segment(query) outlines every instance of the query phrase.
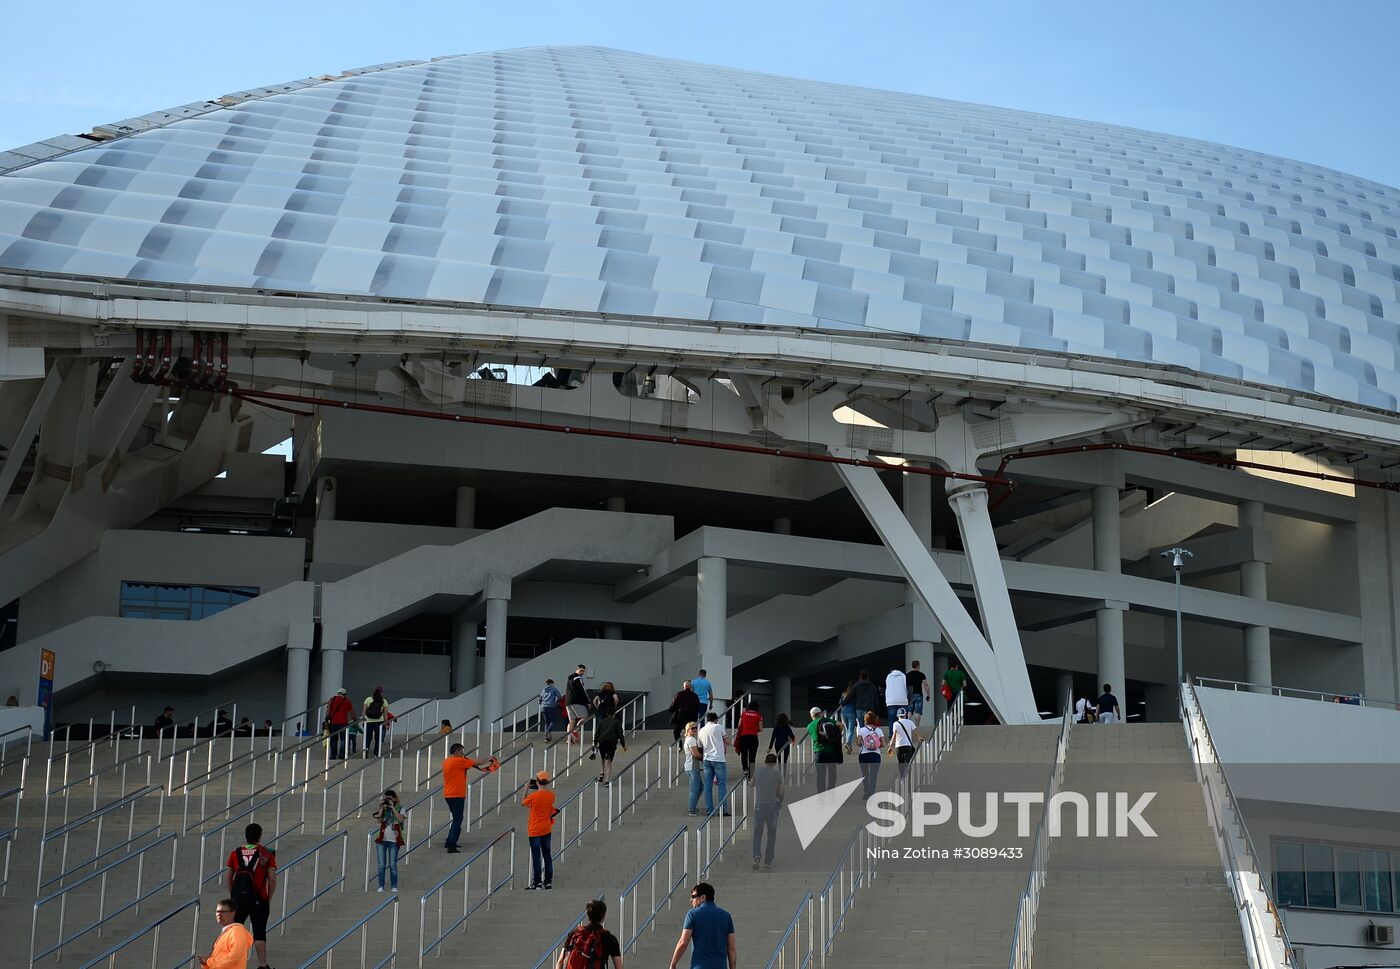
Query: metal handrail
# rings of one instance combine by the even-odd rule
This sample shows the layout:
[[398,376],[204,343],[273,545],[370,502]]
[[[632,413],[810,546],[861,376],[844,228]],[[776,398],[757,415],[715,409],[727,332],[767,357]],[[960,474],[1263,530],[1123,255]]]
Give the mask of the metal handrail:
[[[108,734],[101,738],[93,738],[95,718],[89,718],[88,727],[88,740],[81,747],[73,748],[71,744],[72,723],[67,725],[65,734],[63,756],[64,762],[63,767],[65,784],[67,780],[70,759],[74,753],[81,755],[87,751],[89,758],[89,771],[94,770],[96,746],[105,743],[111,747],[119,742],[115,708],[109,714]],[[56,754],[56,744],[51,742],[49,750],[49,759],[51,763]],[[134,722],[135,706],[130,707],[130,717]],[[123,730],[127,729],[127,724],[122,724]],[[113,758],[119,760],[119,752]]]
[[[688,833],[688,825],[682,824],[651,860],[620,893],[617,923],[619,938],[626,940],[621,943],[621,952],[625,955],[630,949],[634,949],[642,934],[649,928],[654,930],[655,920],[663,908],[669,907],[672,896],[677,888],[687,880],[689,872],[683,871],[675,878],[671,848]],[[650,899],[651,911],[638,923],[635,891],[648,874],[652,875]],[[656,871],[663,856],[667,861],[667,875],[664,894],[658,902],[656,895]],[[627,902],[630,894],[632,899],[631,920],[635,927],[632,935],[627,937],[625,928],[629,914]],[[683,864],[687,845],[682,842],[681,848]]]
[[381,773],[381,783],[377,791],[372,792],[349,810],[326,825],[323,814],[323,833],[331,827],[336,826],[353,815],[358,817],[369,804],[382,796],[386,789],[403,787],[403,778],[385,782]]
[[[241,799],[239,803],[245,800],[250,802],[246,809],[228,818],[217,826],[206,832],[201,832],[199,837],[198,876],[197,886],[202,890],[208,880],[204,876],[204,860],[207,842],[214,834],[219,834],[219,856],[223,857],[224,833],[231,826],[277,800],[290,791],[275,794],[260,803],[252,803],[258,796],[274,786],[270,784]],[[187,835],[212,819],[212,815],[194,826],[185,830],[183,834]]]
[[23,724],[0,734],[0,769],[3,769],[7,761],[8,750],[11,744],[18,744],[17,740],[13,741],[9,739],[13,735],[23,733],[25,742],[25,752],[22,759],[27,762],[32,752],[33,728],[28,724]]
[[[187,909],[193,907],[194,911],[191,927],[191,950],[197,946],[198,918],[201,900],[197,895],[188,899],[174,909],[83,964],[79,969],[94,969],[105,960],[112,960],[109,964],[110,969],[115,969],[115,960],[116,954],[148,934],[154,931],[152,962],[153,967],[158,956],[160,929],[164,924]],[[197,957],[190,955],[174,965],[170,969],[182,969]]]
[[382,969],[396,960],[397,952],[398,918],[398,894],[391,894],[334,939],[327,943],[308,959],[299,965],[296,969],[312,969],[318,961],[332,952],[335,947],[348,939],[357,931],[361,932],[361,968],[365,969],[366,963],[367,930],[369,921],[390,905],[394,907],[392,931],[393,949],[380,961],[374,965],[373,969]]
[[[821,931],[821,958],[824,965],[837,934],[844,925],[844,921],[853,904],[856,892],[875,876],[875,869],[871,862],[869,850],[860,850],[855,847],[861,842],[867,843],[874,838],[864,825],[858,825],[838,859],[828,880],[818,896]],[[847,866],[853,858],[854,866],[848,873]],[[837,893],[833,904],[833,888]]]
[[[696,863],[695,868],[698,878],[704,878],[707,873],[749,818],[748,803],[749,784],[740,783],[728,791],[725,797],[695,830]],[[718,820],[720,833],[723,834],[726,811],[731,822],[729,834],[721,839],[719,845],[709,854],[707,859],[701,864],[702,843],[708,847],[713,838],[710,826]],[[741,811],[727,810],[734,799],[742,793]]]
[[[164,797],[157,797],[158,817],[155,825],[133,835],[135,806],[140,799],[151,793],[159,794],[163,789],[158,785],[149,785],[42,835],[39,842],[36,874],[37,890],[41,890],[53,882],[58,881],[143,837],[159,830],[163,822]],[[45,880],[43,874],[47,844],[60,837],[64,838],[60,865],[66,865],[68,839],[72,832],[94,820],[99,822],[94,842],[94,851],[99,852],[75,866]],[[126,841],[101,851],[103,818],[123,807],[129,807],[128,836]]]
[[[635,810],[636,803],[648,794],[664,777],[661,767],[662,741],[656,741],[641,752],[609,781],[608,792],[608,830],[612,830],[613,823],[620,820],[629,809]],[[632,798],[624,804],[620,804],[614,813],[613,807],[614,794],[618,795],[618,801],[622,800],[623,795],[624,777],[630,783]],[[637,787],[638,767],[646,767],[651,779],[638,792]],[[656,765],[653,771],[651,765],[651,751],[657,751]]]
[[[567,834],[568,824],[568,810],[577,800],[579,806],[574,835],[561,842],[560,846],[554,854],[555,860],[560,860],[569,848],[580,841],[584,834],[598,827],[599,813],[599,793],[597,784],[590,781],[580,787],[562,802],[556,804],[556,809],[559,813],[561,834]],[[593,812],[590,818],[585,819],[584,803],[587,799],[586,794],[590,789],[593,793]]]
[[[807,892],[799,904],[793,917],[777,944],[765,967],[767,969],[806,969],[812,965],[816,952],[813,938],[814,934],[813,897],[812,892]],[[808,916],[807,949],[805,958],[801,958],[801,936],[797,933],[804,913]],[[787,944],[794,939],[797,951],[791,959],[787,959]]]
[[[476,715],[456,728],[450,734],[444,735],[440,734],[414,752],[415,762],[414,772],[415,780],[414,789],[418,791],[441,773],[441,764],[435,769],[429,772],[422,780],[418,780],[419,768],[419,756],[424,753],[430,753],[433,746],[440,741],[444,743],[443,759],[447,757],[452,743],[462,743],[466,754],[474,754],[480,747],[480,716]],[[474,720],[477,724],[477,742],[473,747],[466,747],[466,729]]]
[[[493,775],[496,779],[496,789],[497,801],[488,807],[482,806],[478,814],[473,818],[470,809],[464,811],[464,830],[470,830],[473,824],[480,824],[486,816],[492,813],[522,790],[530,777],[534,776],[534,746],[532,742],[502,761],[497,761],[497,768],[475,786],[479,789],[490,782]],[[504,783],[504,769],[507,764],[511,765],[512,781],[515,785],[510,791],[503,793]],[[527,779],[523,780],[519,778],[520,758],[528,753]],[[484,805],[484,796],[479,803]]]
[[[421,969],[428,954],[438,948],[444,940],[459,928],[465,926],[470,916],[483,906],[489,907],[491,899],[502,889],[513,884],[515,865],[516,828],[512,826],[499,834],[422,895],[420,899],[420,912],[418,965]],[[463,878],[463,913],[443,931],[442,890],[459,875]],[[485,854],[487,860],[486,891],[475,903],[469,906],[470,892],[470,867]],[[497,845],[507,838],[510,843],[508,858],[509,869],[499,882],[493,882],[494,853]],[[431,942],[425,944],[428,900],[436,894],[438,898],[437,911],[437,937]]]
[[1237,692],[1241,690],[1287,698],[1312,699],[1324,702],[1336,703],[1341,698],[1347,701],[1339,705],[1348,705],[1400,711],[1400,704],[1393,701],[1368,698],[1363,694],[1353,692],[1321,691],[1218,678],[1191,676],[1191,681],[1196,685],[1212,688],[1228,688]]
[[[138,908],[142,902],[168,888],[173,895],[178,857],[178,838],[172,833],[130,854],[95,871],[51,894],[36,900],[32,908],[29,964],[31,969],[36,961],[56,953],[60,956],[63,948],[134,907]],[[63,928],[66,916],[67,898],[69,893],[99,878],[98,917],[96,921],[64,939]],[[133,860],[137,860],[136,897],[109,914],[105,911],[106,873]],[[171,847],[170,877],[144,894],[140,894],[146,853],[168,843]],[[60,901],[58,928],[59,941],[43,951],[36,953],[39,914],[41,908],[56,900]]]
[[63,820],[67,822],[69,799],[69,793],[75,786],[91,781],[93,795],[92,808],[97,809],[102,776],[121,767],[121,793],[125,796],[127,767],[134,761],[146,758],[146,785],[151,784],[151,751],[139,751],[134,755],[93,771],[81,778],[64,784],[58,788],[50,789],[49,785],[52,769],[52,760],[50,760],[46,773],[42,828],[46,831],[50,807],[56,795],[63,794]]
[[732,715],[736,709],[740,709],[740,705],[750,699],[751,693],[746,692],[729,701],[719,714],[718,721],[724,728],[727,734],[731,729],[737,729],[737,721]]
[[0,801],[12,796],[15,798],[15,812],[13,821],[9,827],[0,831],[0,839],[5,845],[5,854],[3,869],[0,873],[0,898],[7,894],[11,856],[13,844],[18,838],[20,798],[22,794],[22,787],[15,787],[0,794]]
[[[522,718],[517,716],[521,710],[527,710],[532,704],[536,706],[534,717],[536,725],[542,722],[542,710],[539,706],[540,698],[537,694],[492,720],[488,728],[488,751],[494,753],[514,744],[522,735],[527,736],[531,733],[531,717],[528,713]],[[509,743],[505,743],[506,724],[510,724],[512,737]],[[496,739],[499,735],[501,741],[500,746],[496,746]],[[518,726],[523,719],[523,730]]]
[[[585,908],[569,925],[545,950],[529,969],[543,969],[554,960],[555,952],[559,951],[572,932],[587,921],[587,912]],[[593,900],[601,900],[605,897],[600,891]]]
[[[309,906],[314,913],[316,901],[338,886],[343,894],[347,880],[348,831],[341,831],[325,838],[284,865],[279,865],[277,869],[278,885],[281,889],[282,911],[278,919],[269,925],[268,929],[279,929],[279,935],[285,935],[286,923]],[[297,865],[309,857],[313,858],[311,895],[288,913],[287,909],[289,896],[289,874]],[[320,851],[337,839],[341,840],[342,853],[339,877],[331,881],[323,888],[319,884]]]
[[[1258,854],[1214,742],[1193,684],[1187,682],[1180,685],[1179,702],[1184,732],[1206,799],[1212,827],[1248,949],[1252,969],[1263,969],[1266,965],[1293,968],[1297,965],[1295,952]],[[1244,857],[1240,858],[1227,825],[1233,823],[1225,816],[1228,809],[1244,843]],[[1265,918],[1266,913],[1272,916],[1275,940],[1279,942],[1282,951],[1270,953]],[[1247,889],[1242,861],[1258,882],[1253,894]],[[1206,766],[1214,767],[1213,777],[1207,777]],[[1223,804],[1216,785],[1224,789]],[[1263,897],[1262,907],[1256,895]]]
[[[648,693],[644,691],[638,694],[617,708],[613,715],[622,720],[624,735],[634,735],[641,729],[645,729],[645,722],[647,718]],[[631,728],[626,727],[629,718],[632,724]],[[638,714],[637,707],[640,707],[640,718]]]
[[[389,754],[366,760],[364,764],[346,772],[339,778],[322,788],[322,834],[326,833],[332,823],[328,821],[328,799],[331,791],[336,789],[337,805],[336,811],[340,811],[343,804],[343,792],[342,785],[353,778],[358,778],[360,803],[359,808],[365,803],[364,792],[365,772],[378,765],[380,772],[378,789],[381,793],[386,788],[385,775],[387,766],[393,755]],[[398,754],[400,761],[399,771],[402,776],[393,783],[402,785],[403,761],[403,749]],[[342,813],[333,823],[338,824],[348,815]]]
[[1033,840],[1026,888],[1020,893],[1013,928],[1008,969],[1031,969],[1040,895],[1047,878],[1046,864],[1048,849],[1050,806],[1063,781],[1073,721],[1073,691],[1069,690],[1066,695],[1061,728],[1057,741],[1054,762],[1041,801],[1044,806]]

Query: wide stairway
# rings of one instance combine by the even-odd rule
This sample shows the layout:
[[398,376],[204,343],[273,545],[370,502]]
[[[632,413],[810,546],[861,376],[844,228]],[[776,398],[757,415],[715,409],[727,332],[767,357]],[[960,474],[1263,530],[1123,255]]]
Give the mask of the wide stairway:
[[1125,791],[1131,805],[1146,791],[1157,792],[1142,814],[1158,837],[1143,837],[1129,824],[1127,837],[1073,837],[1070,832],[1074,810],[1066,809],[1066,836],[1049,840],[1048,879],[1042,892],[1034,944],[1034,969],[1083,969],[1087,967],[1131,965],[1143,969],[1238,969],[1246,964],[1239,919],[1236,915],[1180,723],[1127,725],[1074,725],[1064,781],[1065,791]]
[[[933,827],[917,838],[909,827],[902,836],[879,843],[901,852],[907,847],[954,850],[983,849],[1021,857],[924,859],[891,858],[879,862],[877,875],[836,939],[831,955],[836,966],[859,966],[863,969],[904,969],[918,965],[1006,969],[1018,897],[1026,885],[1031,839],[1018,837],[1016,807],[1002,801],[997,808],[997,831],[987,838],[971,838],[960,831],[955,820]],[[1039,791],[1044,788],[1052,764],[1060,726],[965,726],[938,767],[929,790],[949,795],[956,813],[958,791],[974,792],[972,817],[979,825],[985,818],[981,792],[1009,790]],[[1029,811],[1030,832],[1039,823],[1040,808]]]

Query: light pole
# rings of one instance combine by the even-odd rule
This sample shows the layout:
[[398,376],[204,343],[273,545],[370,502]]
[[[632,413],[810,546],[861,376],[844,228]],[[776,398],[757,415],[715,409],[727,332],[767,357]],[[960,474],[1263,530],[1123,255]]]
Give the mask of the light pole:
[[1178,691],[1183,680],[1183,647],[1181,594],[1182,574],[1185,559],[1193,557],[1192,553],[1184,547],[1177,546],[1160,552],[1160,556],[1165,559],[1170,558],[1175,577],[1176,593],[1176,667]]

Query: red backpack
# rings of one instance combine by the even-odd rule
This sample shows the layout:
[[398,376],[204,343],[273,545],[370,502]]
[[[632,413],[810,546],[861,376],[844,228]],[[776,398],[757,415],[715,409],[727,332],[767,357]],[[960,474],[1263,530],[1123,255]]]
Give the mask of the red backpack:
[[565,969],[603,969],[607,957],[604,942],[608,932],[598,923],[590,923],[575,929],[566,947],[569,951],[569,957]]

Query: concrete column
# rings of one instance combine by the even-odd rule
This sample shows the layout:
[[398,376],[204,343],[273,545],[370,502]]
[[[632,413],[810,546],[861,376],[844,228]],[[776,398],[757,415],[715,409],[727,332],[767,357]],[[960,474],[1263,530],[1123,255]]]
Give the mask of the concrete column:
[[[284,717],[291,717],[299,714],[311,704],[308,698],[311,653],[314,642],[314,622],[291,622],[289,629],[287,652],[287,666],[284,708]],[[293,723],[287,729],[294,729]]]
[[476,488],[468,486],[461,486],[456,489],[455,500],[455,526],[459,528],[475,528],[476,497]]
[[606,501],[606,510],[610,512],[620,513],[625,511],[625,499],[621,497],[609,497]]
[[792,535],[792,523],[790,518],[783,517],[774,519],[772,523],[772,530],[774,534],[787,535]]
[[318,480],[315,516],[317,520],[334,520],[336,516],[336,502],[337,482],[335,478],[323,477]]
[[702,667],[712,665],[707,661],[710,656],[727,656],[726,639],[727,607],[727,559],[707,556],[698,559],[697,578],[697,643]]
[[1354,528],[1357,553],[1356,570],[1360,606],[1363,691],[1369,700],[1396,702],[1400,697],[1400,655],[1396,645],[1400,638],[1400,495],[1365,487],[1357,489],[1356,499],[1359,516]]
[[1075,698],[1071,694],[1074,678],[1072,673],[1067,671],[1059,671],[1056,677],[1055,695],[1052,699],[1052,703],[1048,708],[1057,715],[1061,713],[1067,697],[1070,697],[1071,704]]
[[480,625],[474,618],[468,618],[465,610],[453,617],[452,625],[451,688],[454,694],[463,693],[475,687],[479,683],[478,654],[478,640]]
[[348,631],[345,626],[323,620],[321,624],[321,646],[320,655],[321,667],[319,696],[314,699],[324,703],[344,685],[344,659],[348,644]]
[[934,705],[939,718],[948,712],[948,703],[940,692],[944,676],[950,668],[951,654],[944,652],[940,652],[935,655],[933,669],[933,683],[932,687],[934,698]]
[[[1245,682],[1272,686],[1270,627],[1245,627],[1244,635]],[[1267,564],[1262,561],[1249,561],[1240,564],[1241,593],[1250,598],[1267,600]],[[1239,504],[1239,527],[1264,529],[1264,508],[1262,503],[1257,501],[1246,501]]]
[[793,717],[792,702],[792,681],[790,676],[775,676],[772,681],[774,713],[774,720],[779,713],[786,713],[791,718]]
[[929,475],[904,472],[902,476],[903,494],[902,511],[925,548],[931,547],[932,525],[932,491],[933,479]]
[[[1097,486],[1092,489],[1092,528],[1094,568],[1107,575],[1116,576],[1121,574],[1121,539],[1120,502],[1118,488],[1111,486]],[[1112,683],[1121,697],[1125,686],[1125,663],[1123,606],[1116,602],[1096,612],[1097,642],[1097,689],[1105,682]]]
[[486,644],[484,670],[484,688],[482,720],[488,726],[504,713],[508,606],[511,594],[511,580],[509,576],[491,575],[488,579],[486,591]]

